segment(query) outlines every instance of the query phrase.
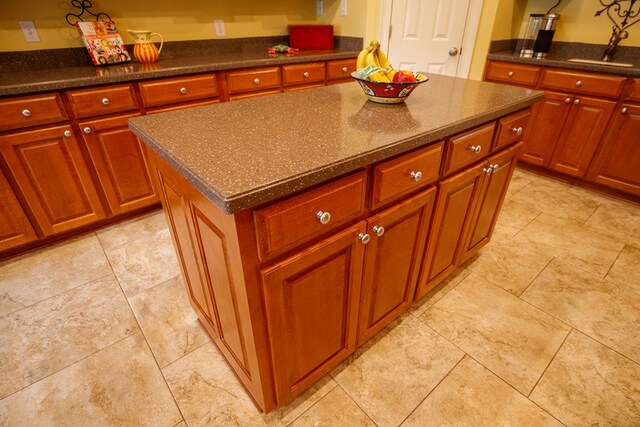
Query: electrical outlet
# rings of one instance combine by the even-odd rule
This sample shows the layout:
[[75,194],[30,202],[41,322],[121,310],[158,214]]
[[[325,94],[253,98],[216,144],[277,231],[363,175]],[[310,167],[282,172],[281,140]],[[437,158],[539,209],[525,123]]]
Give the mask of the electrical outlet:
[[347,16],[347,0],[341,0],[340,3],[340,16]]
[[21,28],[26,41],[27,42],[40,42],[40,38],[36,29],[33,21],[18,21]]
[[215,29],[215,33],[217,37],[225,37],[225,29],[224,20],[220,19],[215,19],[214,22]]
[[323,4],[323,0],[317,0],[316,3],[316,12],[317,16],[322,16],[323,14],[324,5]]

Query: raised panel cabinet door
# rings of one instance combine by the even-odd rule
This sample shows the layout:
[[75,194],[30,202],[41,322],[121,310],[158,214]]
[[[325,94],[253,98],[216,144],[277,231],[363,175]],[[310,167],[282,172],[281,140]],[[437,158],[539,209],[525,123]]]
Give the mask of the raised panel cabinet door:
[[37,239],[37,236],[30,222],[17,198],[2,172],[0,170],[0,252],[29,242]]
[[615,107],[615,102],[606,100],[576,96],[573,102],[570,113],[549,165],[551,169],[570,175],[580,177],[584,176],[604,132]]
[[356,236],[365,233],[365,223],[361,222],[272,266],[262,270],[261,274],[265,308],[270,339],[275,386],[278,406],[288,402],[352,353],[356,346],[357,322],[365,245]]
[[76,140],[70,127],[66,125],[0,136],[0,151],[45,236],[68,231],[98,221],[106,216]]
[[475,166],[440,182],[426,251],[421,271],[416,295],[419,299],[458,266],[456,258],[466,225],[469,221],[481,184],[483,166]]
[[615,114],[611,125],[601,144],[601,148],[594,160],[594,164],[587,174],[589,179],[603,185],[633,194],[640,195],[640,105],[624,104]]
[[533,116],[529,131],[525,139],[525,145],[520,160],[524,162],[540,166],[547,167],[550,161],[570,111],[572,103],[574,99],[571,95],[567,94],[551,92],[546,92],[543,100],[536,104],[533,109]]
[[396,318],[410,306],[413,301],[436,194],[436,188],[434,187],[367,219],[367,232],[371,237],[370,243],[366,245],[365,260],[359,323],[358,344],[362,343]]
[[133,114],[123,116],[80,122],[79,126],[97,173],[112,213],[116,215],[132,211],[158,202],[159,200],[152,184],[147,160],[144,152],[145,148],[137,137],[128,129],[128,119],[139,115]]
[[489,158],[486,165],[482,170],[484,174],[481,190],[464,240],[464,244],[461,249],[458,265],[467,260],[489,241],[492,234],[514,170],[517,162],[517,156],[524,143],[520,142]]

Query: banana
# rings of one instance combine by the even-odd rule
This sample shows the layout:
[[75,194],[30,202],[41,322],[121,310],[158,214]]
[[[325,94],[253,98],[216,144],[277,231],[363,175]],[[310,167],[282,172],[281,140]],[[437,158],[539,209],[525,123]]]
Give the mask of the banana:
[[396,70],[394,70],[387,57],[380,47],[380,43],[376,40],[372,40],[369,46],[375,51],[376,61],[377,66],[381,69],[381,72],[385,74],[388,80],[389,81],[393,81],[393,78],[396,73]]
[[357,58],[357,65],[356,69],[361,69],[366,67],[365,59],[367,55],[371,50],[371,46],[368,46],[362,50],[359,54]]
[[379,49],[374,48],[366,55],[365,60],[365,66],[373,66],[379,70],[369,76],[369,80],[373,81],[382,82],[390,82],[390,81],[386,74],[380,69],[380,65],[377,58],[376,51]]

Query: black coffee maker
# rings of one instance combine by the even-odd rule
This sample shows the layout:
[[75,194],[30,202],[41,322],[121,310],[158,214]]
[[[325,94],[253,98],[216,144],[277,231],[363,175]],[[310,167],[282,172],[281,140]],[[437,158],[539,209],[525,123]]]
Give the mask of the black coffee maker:
[[546,14],[530,14],[529,20],[522,43],[520,50],[520,56],[527,58],[542,58],[546,57],[549,51],[560,15],[552,13]]

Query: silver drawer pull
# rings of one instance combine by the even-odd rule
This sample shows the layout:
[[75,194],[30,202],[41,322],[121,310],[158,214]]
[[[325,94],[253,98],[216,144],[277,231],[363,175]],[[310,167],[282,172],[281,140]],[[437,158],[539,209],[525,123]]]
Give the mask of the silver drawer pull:
[[31,116],[31,112],[27,109],[23,109],[25,110],[21,110],[23,111],[21,112],[24,117],[29,117]]
[[308,78],[310,76],[309,72],[304,72],[303,75],[304,78]]
[[253,81],[255,85],[256,85],[260,84],[260,80],[259,78],[255,78]]
[[342,72],[345,73],[347,73],[348,69],[346,66],[342,68]]
[[181,87],[179,90],[179,91],[181,94],[185,94],[187,93],[187,89],[185,87]]
[[576,88],[577,87],[581,87],[582,86],[582,82],[581,80],[577,80],[575,83]]
[[576,105],[579,105],[580,103],[580,99],[576,98],[573,103]]
[[414,180],[417,182],[421,180],[422,178],[422,173],[419,171],[412,171],[409,176]]
[[521,135],[523,132],[523,128],[521,127],[514,128],[516,127],[509,129],[517,135]]
[[380,226],[374,226],[372,229],[375,234],[379,237],[382,237],[385,231],[384,227]]
[[476,146],[472,146],[468,147],[470,150],[476,154],[479,154],[483,148],[479,145]]
[[63,133],[65,137],[70,137],[72,136],[72,132],[69,130],[65,130],[64,133]]
[[512,77],[514,74],[514,72],[512,71],[510,71],[507,73],[508,77]]
[[622,114],[626,114],[628,110],[627,107],[623,107],[621,110],[621,112]]
[[564,102],[567,104],[571,103],[571,99],[572,98],[568,97],[566,98],[565,98]]
[[83,130],[84,133],[89,134],[91,133],[91,129],[89,127],[85,127]]
[[318,211],[316,215],[321,224],[327,224],[330,222],[331,218],[331,216],[329,212],[322,211]]
[[103,98],[101,102],[102,102],[103,105],[109,105],[110,102],[108,98]]
[[358,238],[361,242],[362,244],[366,244],[369,243],[370,239],[370,235],[365,233],[359,233]]
[[491,166],[487,168],[483,168],[482,170],[485,174],[489,175],[493,173],[493,171],[494,171],[492,167]]
[[493,172],[493,173],[497,172],[500,167],[498,164],[494,164],[489,166],[491,167],[489,168],[492,168]]

